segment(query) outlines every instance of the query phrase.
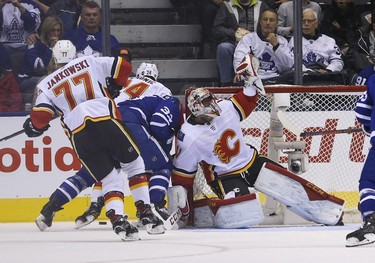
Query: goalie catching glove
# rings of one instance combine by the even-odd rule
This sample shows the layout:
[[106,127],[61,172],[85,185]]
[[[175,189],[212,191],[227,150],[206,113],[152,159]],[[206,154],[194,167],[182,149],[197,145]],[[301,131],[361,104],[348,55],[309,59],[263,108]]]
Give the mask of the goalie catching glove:
[[25,132],[28,137],[37,137],[43,134],[50,126],[49,124],[46,126],[40,129],[33,126],[33,125],[30,118],[29,118],[24,122],[23,127]]
[[119,96],[120,92],[123,87],[115,83],[114,79],[110,77],[107,77],[106,80],[107,89],[109,93],[113,99],[117,98]]
[[257,92],[263,95],[266,94],[265,91],[263,84],[260,78],[257,73],[260,65],[259,60],[251,54],[246,54],[241,63],[239,64],[235,70],[236,74],[243,80],[244,80],[245,88],[255,88]]

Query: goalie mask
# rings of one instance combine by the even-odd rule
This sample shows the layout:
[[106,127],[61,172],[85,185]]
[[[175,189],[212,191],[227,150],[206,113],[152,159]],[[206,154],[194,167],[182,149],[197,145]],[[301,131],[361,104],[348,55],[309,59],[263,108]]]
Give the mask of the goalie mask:
[[158,70],[156,65],[152,63],[147,63],[143,62],[138,68],[136,72],[136,77],[141,79],[142,78],[147,78],[157,81],[158,77]]
[[188,104],[188,107],[192,114],[196,117],[203,115],[209,116],[213,118],[217,116],[220,116],[221,110],[219,106],[216,102],[216,97],[208,90],[204,88],[197,88],[192,91],[189,95],[187,100]]
[[52,50],[53,56],[54,59],[57,64],[64,64],[68,63],[76,57],[76,48],[72,42],[68,40],[58,40]]

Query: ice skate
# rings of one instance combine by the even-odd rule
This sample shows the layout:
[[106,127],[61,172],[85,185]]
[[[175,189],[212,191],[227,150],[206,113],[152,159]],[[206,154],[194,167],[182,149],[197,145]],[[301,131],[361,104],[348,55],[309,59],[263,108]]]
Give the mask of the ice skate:
[[38,228],[42,231],[43,231],[47,228],[52,226],[53,217],[54,217],[56,211],[62,210],[62,208],[57,206],[53,200],[54,199],[50,199],[50,200],[47,204],[46,203],[42,209],[40,214],[35,221],[36,224]]
[[147,204],[144,204],[144,202],[140,200],[135,203],[136,207],[140,214],[140,219],[142,223],[146,228],[147,233],[150,234],[164,234],[165,232],[164,226],[162,221],[153,213],[151,209],[151,205]]
[[88,225],[97,219],[101,212],[102,208],[104,205],[104,199],[103,197],[99,197],[97,200],[97,202],[91,202],[90,206],[82,215],[77,217],[75,221],[75,229],[79,229],[83,227]]
[[373,213],[370,217],[365,220],[362,227],[355,231],[347,235],[346,238],[347,244],[346,242],[346,247],[353,247],[366,245],[371,244],[375,242],[375,213]]
[[112,209],[106,213],[107,217],[111,220],[112,226],[113,229],[116,234],[120,236],[120,238],[124,241],[135,241],[140,240],[138,232],[138,229],[127,221],[127,216],[117,215],[116,215],[114,210]]

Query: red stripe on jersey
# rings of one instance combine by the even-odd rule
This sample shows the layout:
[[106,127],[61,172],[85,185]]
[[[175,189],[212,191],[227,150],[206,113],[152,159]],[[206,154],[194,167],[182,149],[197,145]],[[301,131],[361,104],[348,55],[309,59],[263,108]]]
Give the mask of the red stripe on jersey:
[[32,121],[33,126],[39,129],[41,129],[47,126],[51,120],[53,115],[53,112],[48,108],[33,108],[33,109],[30,114],[30,117]]
[[148,179],[146,175],[141,175],[143,176],[138,176],[134,178],[130,178],[129,181],[129,185],[130,189],[135,189],[143,186],[148,185]]
[[186,187],[184,188],[189,188],[193,187],[194,181],[194,176],[192,177],[188,177],[184,175],[173,170],[172,173],[172,178],[171,180],[173,185],[180,185]]
[[102,182],[97,182],[96,184],[95,182],[93,189],[96,190],[101,190],[102,188]]
[[105,195],[105,204],[106,204],[111,201],[114,200],[119,200],[123,201],[124,197],[123,193],[119,192],[110,192]]
[[124,59],[123,60],[120,56],[118,59],[118,63],[115,74],[113,76],[116,83],[117,84],[122,86],[126,86],[127,85],[127,81],[129,77],[132,72],[132,67],[130,63]]
[[243,116],[243,120],[244,119],[249,116],[251,112],[255,109],[258,97],[258,93],[254,96],[247,96],[241,91],[239,92],[233,95],[233,96],[231,99],[232,101],[238,109],[242,112]]

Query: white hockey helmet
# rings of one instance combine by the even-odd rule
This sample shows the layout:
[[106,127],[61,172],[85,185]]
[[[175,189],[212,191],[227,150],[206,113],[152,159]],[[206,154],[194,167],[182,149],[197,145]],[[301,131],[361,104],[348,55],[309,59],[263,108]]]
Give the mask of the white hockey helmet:
[[69,40],[58,40],[52,50],[53,56],[57,64],[65,64],[69,62],[75,58],[76,56],[76,48],[73,43]]
[[148,63],[142,62],[138,68],[136,72],[136,76],[137,78],[141,78],[145,77],[153,79],[155,81],[157,81],[158,77],[158,70],[156,65],[152,63]]
[[192,90],[187,99],[188,107],[191,113],[196,117],[200,116],[201,115],[206,115],[211,117],[215,117],[220,115],[221,111],[221,109],[217,103],[216,101],[216,97],[207,89],[203,88],[197,88],[193,90]]

